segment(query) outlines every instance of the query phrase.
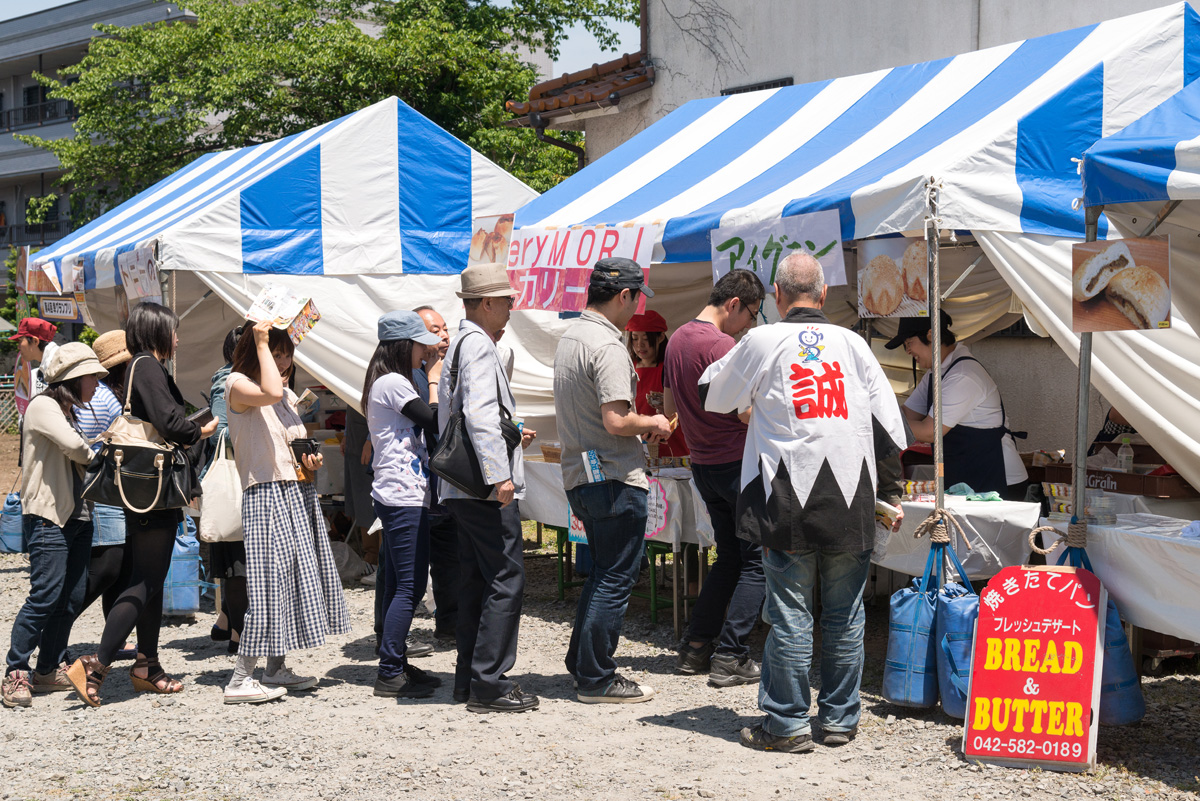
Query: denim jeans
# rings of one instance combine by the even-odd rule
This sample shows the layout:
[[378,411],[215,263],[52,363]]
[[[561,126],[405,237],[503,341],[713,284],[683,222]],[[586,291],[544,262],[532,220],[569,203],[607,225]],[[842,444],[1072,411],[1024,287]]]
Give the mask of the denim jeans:
[[35,648],[39,649],[36,670],[43,674],[52,673],[66,657],[72,625],[81,608],[85,593],[92,541],[92,521],[70,520],[61,528],[48,520],[35,515],[26,514],[23,521],[24,533],[29,546],[30,574],[30,591],[13,624],[10,649],[7,656],[7,673],[16,670],[28,671],[30,658]]
[[703,585],[695,605],[687,637],[689,641],[708,642],[718,638],[716,652],[741,657],[748,655],[747,639],[759,617],[765,593],[761,549],[759,545],[738,538],[736,534],[736,506],[740,489],[741,461],[718,465],[693,464],[693,479],[707,509],[713,526],[717,557]]
[[123,508],[98,504],[94,504],[92,513],[93,529],[93,547],[97,547],[122,544],[126,541],[125,530],[125,513]]
[[406,664],[406,639],[409,633],[414,612],[424,595],[428,576],[429,542],[428,510],[423,507],[393,507],[374,501],[375,511],[383,526],[381,552],[386,551],[386,559],[381,561],[383,576],[377,576],[377,587],[380,582],[384,583],[383,598],[386,609],[380,646],[379,675],[384,678],[393,678],[402,672]]
[[821,686],[818,702],[818,723],[825,732],[851,732],[857,727],[861,713],[860,688],[864,654],[863,643],[865,620],[863,593],[869,570],[871,552],[846,552],[815,550],[789,552],[771,549],[764,552],[763,563],[766,586],[765,616],[772,626],[765,644],[759,695],[759,707],[766,713],[765,730],[777,736],[794,736],[810,733],[809,709],[811,702],[809,671],[812,655],[813,589],[819,577],[821,589]]
[[584,525],[586,539],[593,558],[592,570],[582,588],[566,660],[566,668],[576,678],[580,690],[602,689],[608,685],[616,672],[615,653],[632,589],[638,578],[644,556],[645,530],[648,508],[648,491],[612,480],[572,488],[566,493],[572,510]]

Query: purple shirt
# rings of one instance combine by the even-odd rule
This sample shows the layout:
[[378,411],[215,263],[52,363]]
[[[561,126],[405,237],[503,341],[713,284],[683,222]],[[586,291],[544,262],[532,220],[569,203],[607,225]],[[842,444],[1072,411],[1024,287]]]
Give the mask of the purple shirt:
[[742,461],[747,428],[734,414],[719,414],[705,411],[699,397],[698,386],[700,377],[708,366],[726,355],[735,346],[735,340],[712,324],[698,320],[692,320],[679,328],[670,338],[667,344],[663,373],[663,386],[670,388],[693,463],[705,465],[725,464]]

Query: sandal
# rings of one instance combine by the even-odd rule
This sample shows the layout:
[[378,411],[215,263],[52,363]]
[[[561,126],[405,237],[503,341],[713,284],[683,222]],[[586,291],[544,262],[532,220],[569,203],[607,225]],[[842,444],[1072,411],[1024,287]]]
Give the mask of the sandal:
[[[183,691],[183,686],[181,682],[165,673],[157,658],[151,659],[139,654],[130,670],[130,677],[134,690],[140,692],[149,692],[157,694],[173,694]],[[139,669],[146,669],[148,677],[144,678],[135,675],[134,671]]]
[[97,655],[82,656],[74,662],[66,672],[66,676],[79,698],[92,707],[99,707],[101,703],[98,693],[111,667],[100,664]]

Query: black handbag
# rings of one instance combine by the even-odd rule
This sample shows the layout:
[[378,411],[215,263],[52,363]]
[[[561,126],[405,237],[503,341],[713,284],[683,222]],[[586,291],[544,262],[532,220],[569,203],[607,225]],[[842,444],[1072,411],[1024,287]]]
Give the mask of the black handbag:
[[[429,461],[429,468],[438,478],[479,499],[487,499],[492,493],[493,485],[486,482],[476,453],[470,439],[463,410],[452,411]],[[500,402],[501,388],[497,378],[497,399],[500,410],[500,432],[505,441],[508,457],[521,445],[522,434]],[[450,370],[450,401],[453,407],[458,375],[458,354],[464,335],[456,344],[452,358],[453,366]]]
[[131,396],[134,372],[139,358],[130,364],[126,385],[126,398],[122,415],[116,418],[99,438],[104,444],[88,465],[84,478],[83,497],[96,503],[120,507],[136,513],[183,508],[202,493],[194,469],[185,449],[166,442],[151,424],[131,415]]

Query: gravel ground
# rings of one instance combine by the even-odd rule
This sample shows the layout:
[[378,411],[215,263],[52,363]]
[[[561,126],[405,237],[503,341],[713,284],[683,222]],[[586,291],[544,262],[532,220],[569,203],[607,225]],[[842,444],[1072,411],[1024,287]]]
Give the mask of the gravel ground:
[[[419,799],[517,799],[843,798],[965,799],[1042,798],[1196,799],[1200,788],[1200,681],[1195,661],[1166,666],[1171,675],[1144,682],[1150,713],[1137,728],[1101,730],[1099,766],[1086,776],[968,765],[960,755],[961,725],[936,711],[917,714],[888,705],[878,695],[887,633],[886,606],[869,607],[863,718],[858,738],[849,745],[798,755],[752,752],[737,744],[737,731],[759,719],[756,687],[711,689],[702,678],[673,675],[671,620],[652,628],[646,601],[633,601],[617,658],[625,674],[655,687],[660,695],[647,704],[600,707],[576,703],[562,663],[573,617],[573,595],[565,606],[556,601],[552,559],[531,559],[519,658],[512,676],[542,699],[540,710],[518,715],[474,715],[449,699],[454,654],[443,649],[414,663],[445,678],[446,685],[430,700],[395,702],[370,695],[375,670],[369,590],[347,589],[354,633],[288,659],[296,671],[322,677],[318,688],[267,705],[225,707],[220,696],[234,659],[207,637],[213,614],[171,620],[162,633],[162,660],[186,685],[182,695],[160,697],[134,693],[120,664],[104,686],[104,707],[89,710],[71,694],[36,695],[32,709],[0,711],[0,799],[372,799],[386,796]],[[27,591],[27,565],[20,555],[0,555],[0,619],[7,628]],[[72,642],[75,654],[94,650],[102,625],[98,603],[77,624]],[[420,618],[414,624],[419,637],[432,637],[432,619]],[[753,648],[760,655],[763,632],[758,631]]]

